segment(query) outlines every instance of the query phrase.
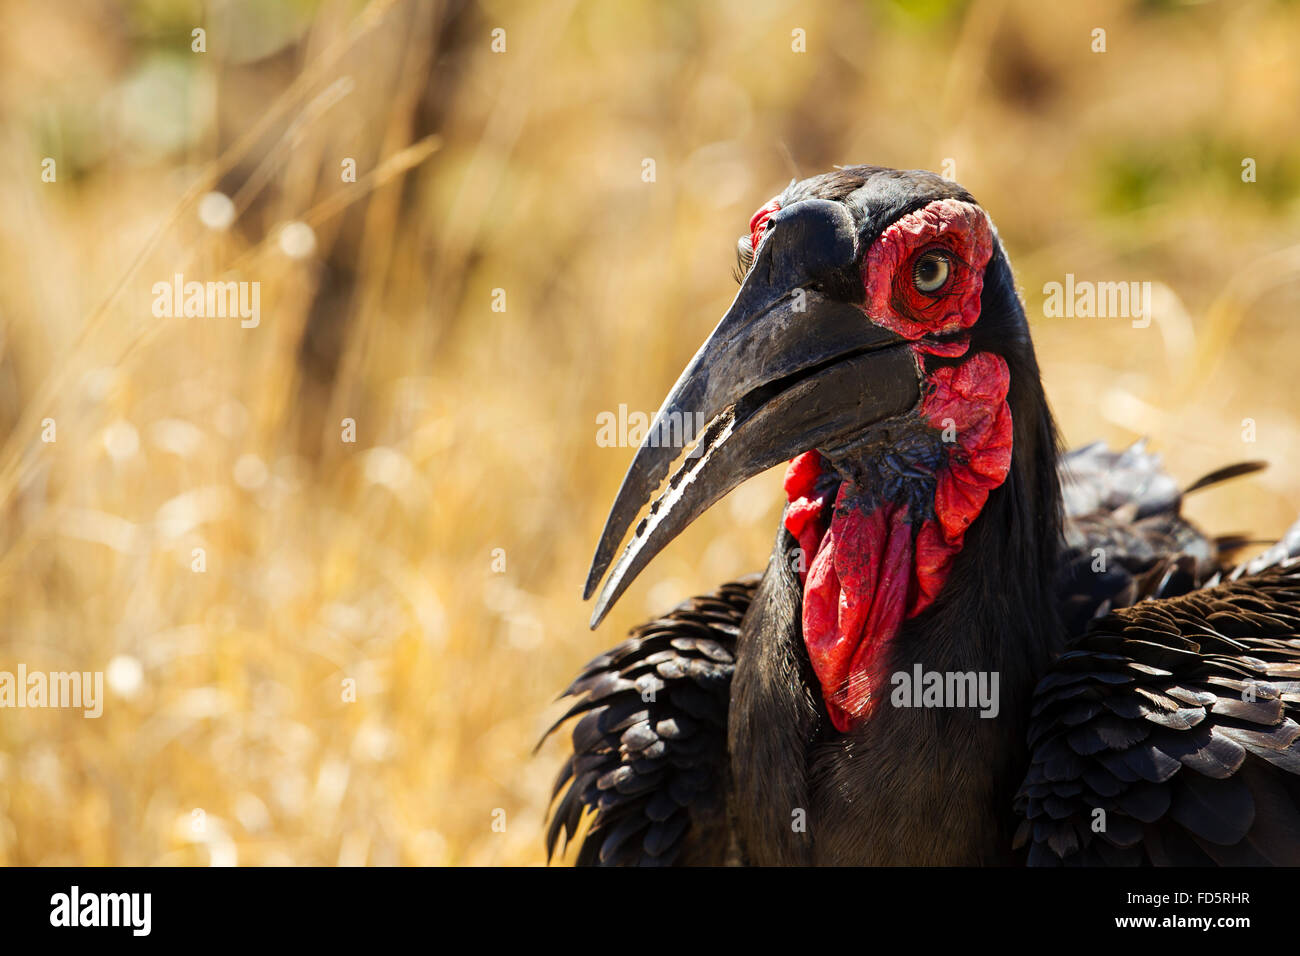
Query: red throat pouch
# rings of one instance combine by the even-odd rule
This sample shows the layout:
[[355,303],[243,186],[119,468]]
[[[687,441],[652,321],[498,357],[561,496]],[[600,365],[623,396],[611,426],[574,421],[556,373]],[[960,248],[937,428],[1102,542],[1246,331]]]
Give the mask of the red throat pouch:
[[1004,482],[1011,463],[1012,421],[1006,398],[1010,380],[1005,360],[990,353],[978,353],[957,366],[940,367],[927,377],[929,388],[919,410],[926,425],[940,434],[948,453],[935,473],[933,514],[912,515],[908,504],[877,499],[877,489],[859,488],[842,481],[834,503],[827,500],[834,481],[822,481],[831,466],[816,450],[794,458],[787,471],[785,527],[798,541],[804,557],[802,635],[832,723],[841,733],[869,715],[887,683],[887,653],[906,620],[926,610],[940,594],[969,527],[981,512],[990,492]]

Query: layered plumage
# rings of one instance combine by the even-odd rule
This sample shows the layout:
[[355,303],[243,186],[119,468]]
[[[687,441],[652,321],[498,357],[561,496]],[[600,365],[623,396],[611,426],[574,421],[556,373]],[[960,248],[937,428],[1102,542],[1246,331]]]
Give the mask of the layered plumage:
[[1016,845],[1029,844],[1032,864],[1300,865],[1300,639],[1300,562],[1290,561],[1257,574],[1171,598],[1149,600],[1100,618],[1059,658],[1037,688],[1029,736],[1032,763],[1016,802],[1024,816]]
[[582,714],[573,731],[573,752],[557,778],[555,794],[565,791],[554,811],[546,841],[550,854],[562,829],[571,840],[586,809],[598,809],[598,818],[583,842],[578,863],[667,865],[679,862],[717,863],[724,858],[726,847],[725,797],[726,727],[737,636],[759,580],[757,575],[725,585],[713,595],[691,599],[659,619],[636,628],[626,641],[588,664],[564,694],[578,699],[556,725]]

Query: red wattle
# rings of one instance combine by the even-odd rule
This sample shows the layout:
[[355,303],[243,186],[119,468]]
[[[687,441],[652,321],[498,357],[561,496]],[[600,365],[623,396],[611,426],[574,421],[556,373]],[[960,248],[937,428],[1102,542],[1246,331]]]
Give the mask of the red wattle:
[[788,501],[784,524],[812,560],[804,577],[803,637],[831,722],[842,733],[870,713],[875,703],[874,691],[884,683],[887,651],[906,620],[927,609],[939,595],[963,543],[966,530],[978,516],[991,490],[1004,482],[1011,461],[1012,423],[1006,400],[1010,375],[1002,357],[980,352],[959,366],[936,369],[927,379],[930,387],[920,409],[927,423],[946,437],[952,435],[947,460],[936,472],[934,518],[913,523],[906,504],[874,501],[869,491],[842,482],[828,526],[825,520],[827,500],[817,493],[818,479],[829,466],[815,450],[795,458],[790,464],[784,483]]
[[1009,385],[1009,372],[1004,359],[991,353],[978,353],[959,366],[939,368],[927,378],[933,388],[922,403],[922,414],[933,428],[953,438],[946,468],[938,470],[935,494],[935,513],[941,525],[943,542],[959,551],[966,528],[978,517],[990,491],[1004,481],[1010,467],[1013,440],[1011,414],[1005,400]]
[[809,563],[816,554],[827,528],[827,523],[823,516],[827,502],[825,496],[817,493],[815,486],[826,466],[820,454],[814,450],[800,455],[791,461],[784,480],[784,488],[789,504],[784,517],[784,526],[798,541],[803,556],[798,565],[801,581],[806,579]]

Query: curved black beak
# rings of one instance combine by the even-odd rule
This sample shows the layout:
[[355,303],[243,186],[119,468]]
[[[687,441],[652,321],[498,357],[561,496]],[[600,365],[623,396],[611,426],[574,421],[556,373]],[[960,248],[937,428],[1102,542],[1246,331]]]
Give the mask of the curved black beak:
[[[649,561],[703,512],[746,479],[810,449],[843,443],[868,425],[909,411],[920,400],[917,363],[905,340],[871,322],[849,299],[860,290],[856,230],[849,211],[840,203],[808,199],[773,213],[751,270],[731,306],[667,396],[625,476],[597,547],[583,595],[589,599],[607,570],[625,534],[691,440],[699,439],[641,522],[601,589],[590,623],[593,629]],[[707,422],[702,434],[693,434],[690,423]]]

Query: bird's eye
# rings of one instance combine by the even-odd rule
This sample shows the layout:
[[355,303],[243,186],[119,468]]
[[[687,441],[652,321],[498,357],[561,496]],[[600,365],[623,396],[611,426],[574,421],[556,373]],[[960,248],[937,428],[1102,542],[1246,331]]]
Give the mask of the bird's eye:
[[943,252],[937,250],[924,253],[917,259],[913,268],[913,282],[916,289],[924,294],[933,295],[942,289],[948,280],[951,270],[949,256]]

